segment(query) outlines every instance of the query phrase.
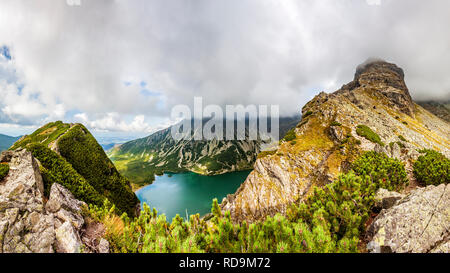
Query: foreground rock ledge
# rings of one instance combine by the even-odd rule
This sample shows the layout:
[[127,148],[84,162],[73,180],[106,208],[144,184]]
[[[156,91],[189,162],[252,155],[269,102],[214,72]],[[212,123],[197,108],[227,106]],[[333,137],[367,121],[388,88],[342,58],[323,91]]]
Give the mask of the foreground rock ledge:
[[369,252],[424,253],[434,252],[443,253],[450,253],[450,186],[442,184],[438,186],[429,186],[425,188],[420,188],[414,191],[407,196],[397,201],[395,205],[388,209],[384,209],[376,218],[368,230],[368,236],[371,240],[367,246]]
[[0,253],[50,253],[57,252],[68,253],[91,252],[109,252],[109,245],[106,240],[98,238],[100,248],[86,247],[82,243],[85,239],[80,235],[85,222],[81,212],[85,203],[78,200],[64,187],[56,183],[52,185],[49,200],[45,204],[43,182],[38,163],[31,153],[25,150],[3,152],[0,156],[0,162],[9,164],[10,170],[8,174],[0,183]]

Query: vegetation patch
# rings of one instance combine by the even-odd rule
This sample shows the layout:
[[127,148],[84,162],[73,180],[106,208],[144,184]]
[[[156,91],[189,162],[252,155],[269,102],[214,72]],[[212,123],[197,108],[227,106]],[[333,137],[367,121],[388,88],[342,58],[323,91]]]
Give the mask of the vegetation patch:
[[1,181],[8,175],[9,171],[9,169],[10,169],[8,164],[0,163],[0,181]]
[[426,185],[438,185],[444,183],[446,184],[450,182],[450,160],[440,153],[433,150],[421,150],[420,152],[425,154],[420,156],[414,164],[414,174],[417,180],[422,183]]
[[333,127],[341,126],[342,124],[336,121],[332,121],[334,122],[331,122],[330,126]]
[[296,139],[296,137],[295,128],[292,129],[288,131],[283,139],[284,141],[288,142]]
[[374,143],[377,143],[381,145],[382,146],[384,146],[384,144],[378,134],[375,133],[372,129],[365,125],[358,125],[356,131],[356,133],[360,136],[365,138]]
[[114,165],[106,155],[102,147],[98,144],[96,140],[83,125],[77,124],[59,139],[58,144],[59,152],[72,166],[81,176],[85,178],[94,189],[115,204],[120,211],[133,215],[135,208],[139,201],[131,189],[129,181],[119,174]]
[[303,115],[302,119],[304,119],[313,114],[313,112],[312,111],[308,111]]
[[395,143],[396,144],[401,148],[405,148],[406,147],[404,143],[400,141],[395,141],[397,142],[391,142],[389,143],[389,147],[392,149]]
[[34,143],[27,146],[27,149],[32,153],[34,157],[38,159],[42,165],[40,169],[44,183],[45,194],[48,198],[51,186],[54,183],[58,183],[62,185],[72,192],[76,198],[90,204],[94,204],[99,205],[103,204],[104,197],[98,192],[78,173],[73,169],[72,165],[63,158],[42,144],[38,143]]
[[272,155],[276,154],[276,150],[272,151],[263,151],[259,153],[257,157],[258,159],[266,157]]
[[409,142],[401,135],[398,135],[398,137],[401,141],[405,142]]
[[312,194],[305,202],[294,204],[288,209],[286,217],[279,214],[251,224],[244,221],[235,225],[231,220],[230,211],[223,213],[218,204],[217,199],[213,200],[211,220],[206,221],[197,214],[184,219],[178,215],[172,219],[171,223],[167,222],[165,215],[158,215],[157,209],[152,210],[146,205],[138,218],[130,218],[125,215],[121,217],[115,216],[115,207],[107,202],[102,207],[90,206],[89,214],[96,220],[105,224],[107,237],[113,252],[141,252],[150,253],[171,252],[182,253],[187,252],[242,253],[293,252],[300,253],[323,252],[357,252],[360,238],[365,231],[365,225],[374,202],[374,194],[381,187],[396,189],[404,187],[407,181],[403,164],[398,160],[388,158],[384,155],[368,152],[358,159],[349,173],[342,175],[335,181],[322,188],[315,188]]
[[25,148],[27,144],[34,143],[41,143],[47,146],[54,141],[55,141],[62,135],[70,129],[70,124],[66,124],[61,121],[55,121],[57,122],[52,122],[45,125],[34,132],[32,134],[25,137],[20,141],[16,142],[9,150],[14,150],[20,147]]

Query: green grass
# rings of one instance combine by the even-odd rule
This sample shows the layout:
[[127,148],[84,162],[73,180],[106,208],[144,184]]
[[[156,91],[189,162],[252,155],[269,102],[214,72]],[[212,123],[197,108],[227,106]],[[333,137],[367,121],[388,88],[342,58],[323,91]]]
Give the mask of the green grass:
[[277,151],[275,150],[273,151],[263,151],[258,154],[258,159],[266,157],[272,155],[276,154]]
[[292,129],[288,131],[283,139],[284,141],[289,142],[296,139],[296,137],[295,128]]
[[401,135],[398,135],[398,137],[401,141],[405,142],[409,142]]
[[342,125],[342,124],[336,121],[332,121],[334,122],[331,122],[330,126],[332,127],[336,126],[337,127]]
[[365,138],[374,143],[378,143],[382,146],[386,145],[381,141],[381,139],[378,134],[375,133],[372,129],[365,125],[358,125],[356,131],[356,133],[360,136]]
[[20,141],[16,142],[9,150],[14,150],[20,147],[25,148],[27,144],[34,143],[41,143],[47,146],[70,129],[70,124],[66,124],[61,121],[55,121],[57,122],[52,122],[45,125],[34,132],[32,134],[27,136]]
[[7,164],[0,163],[0,181],[1,181],[8,175],[9,171],[9,165]]

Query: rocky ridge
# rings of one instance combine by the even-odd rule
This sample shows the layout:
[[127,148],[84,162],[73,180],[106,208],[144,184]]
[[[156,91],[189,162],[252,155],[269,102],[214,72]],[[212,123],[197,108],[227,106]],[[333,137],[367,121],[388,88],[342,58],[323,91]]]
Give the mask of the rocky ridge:
[[[56,183],[52,185],[48,201],[44,196],[44,184],[39,168],[39,163],[30,152],[24,149],[4,152],[0,155],[0,163],[10,165],[9,173],[0,183],[0,253],[55,253],[108,252],[109,246],[106,240],[100,237],[90,238],[84,234],[87,224],[81,210],[86,204],[74,198],[70,191]],[[82,242],[94,240],[95,244],[87,245]]]
[[[227,196],[222,202],[221,207],[231,212],[232,218],[236,221],[244,220],[254,221],[279,212],[284,213],[289,204],[303,199],[309,194],[314,186],[322,186],[332,181],[340,173],[348,170],[352,161],[363,152],[374,150],[385,153],[406,163],[406,168],[410,176],[412,171],[411,163],[419,156],[418,149],[434,149],[449,157],[450,153],[450,126],[444,121],[438,118],[413,102],[405,82],[403,70],[395,65],[383,61],[367,62],[358,67],[353,81],[331,94],[321,93],[305,105],[302,110],[303,119],[295,129],[296,139],[288,142],[284,140],[276,152],[258,159],[254,166],[254,170],[248,177],[235,194]],[[368,126],[380,137],[383,143],[375,143],[357,134],[358,125]]]

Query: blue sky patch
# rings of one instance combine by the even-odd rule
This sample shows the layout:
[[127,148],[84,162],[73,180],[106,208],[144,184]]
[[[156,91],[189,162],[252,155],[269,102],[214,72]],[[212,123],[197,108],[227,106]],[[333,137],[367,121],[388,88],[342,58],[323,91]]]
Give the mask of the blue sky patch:
[[5,46],[0,47],[0,55],[3,55],[6,59],[11,60],[11,56],[9,47],[8,47],[4,45]]

